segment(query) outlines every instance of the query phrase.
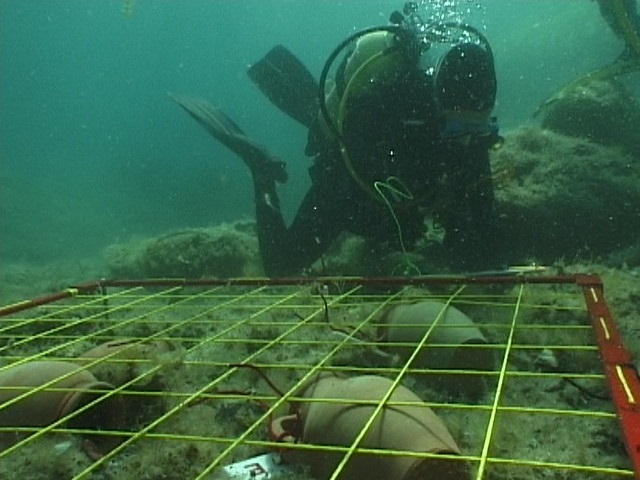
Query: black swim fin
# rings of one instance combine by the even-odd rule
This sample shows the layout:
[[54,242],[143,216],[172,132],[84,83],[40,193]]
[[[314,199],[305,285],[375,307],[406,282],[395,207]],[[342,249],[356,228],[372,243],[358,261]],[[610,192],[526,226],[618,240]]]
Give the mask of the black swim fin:
[[213,136],[224,145],[239,156],[250,169],[255,179],[264,182],[274,182],[285,183],[288,178],[285,168],[285,164],[272,154],[263,146],[246,136],[240,127],[220,109],[212,105],[206,100],[168,92],[169,97],[181,107]]
[[286,114],[303,125],[309,128],[315,123],[318,113],[318,97],[319,85],[313,75],[297,57],[282,45],[276,45],[262,59],[250,66],[247,73],[251,79],[270,100],[275,105]]

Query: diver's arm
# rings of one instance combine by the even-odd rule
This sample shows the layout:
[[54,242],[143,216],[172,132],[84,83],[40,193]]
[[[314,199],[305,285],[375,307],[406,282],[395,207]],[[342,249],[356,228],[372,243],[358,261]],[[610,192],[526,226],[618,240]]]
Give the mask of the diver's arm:
[[493,186],[488,152],[485,145],[474,143],[481,140],[472,138],[468,146],[451,152],[456,159],[449,163],[448,177],[452,195],[452,199],[440,218],[446,232],[444,243],[452,267],[460,270],[471,271],[499,267],[503,256],[499,243],[500,237],[496,232],[496,225],[493,208],[494,199]]

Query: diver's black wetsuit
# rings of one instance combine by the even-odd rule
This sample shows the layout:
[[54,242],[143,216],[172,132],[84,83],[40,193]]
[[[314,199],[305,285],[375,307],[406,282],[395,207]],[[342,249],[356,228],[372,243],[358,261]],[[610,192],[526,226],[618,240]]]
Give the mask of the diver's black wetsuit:
[[[443,138],[441,132],[441,117],[437,114],[432,77],[417,68],[405,75],[392,87],[376,89],[376,93],[362,95],[350,105],[344,123],[344,142],[348,149],[351,160],[363,181],[394,176],[401,180],[413,197],[411,201],[390,202],[401,227],[403,238],[407,248],[424,233],[424,219],[420,207],[429,209],[446,232],[444,243],[449,263],[456,269],[468,271],[496,266],[497,239],[492,209],[494,199],[488,151],[498,140],[497,134],[481,136],[470,135],[453,140]],[[274,182],[254,178],[258,234],[265,271],[271,276],[296,274],[319,258],[343,230],[381,242],[387,241],[399,247],[399,233],[388,206],[358,184],[348,170],[336,143],[313,141],[320,136],[312,128],[308,153],[315,155],[314,165],[310,169],[312,185],[304,198],[290,227],[286,226],[279,208]],[[387,199],[394,197],[387,190]]]

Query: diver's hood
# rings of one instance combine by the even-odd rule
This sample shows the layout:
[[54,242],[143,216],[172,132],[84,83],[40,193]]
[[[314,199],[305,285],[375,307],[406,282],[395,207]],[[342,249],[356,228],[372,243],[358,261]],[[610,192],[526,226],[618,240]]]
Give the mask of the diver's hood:
[[493,110],[496,98],[497,84],[492,55],[480,45],[472,43],[462,43],[454,46],[444,55],[440,59],[436,67],[434,76],[435,92],[442,110],[459,112],[464,111],[481,113]]

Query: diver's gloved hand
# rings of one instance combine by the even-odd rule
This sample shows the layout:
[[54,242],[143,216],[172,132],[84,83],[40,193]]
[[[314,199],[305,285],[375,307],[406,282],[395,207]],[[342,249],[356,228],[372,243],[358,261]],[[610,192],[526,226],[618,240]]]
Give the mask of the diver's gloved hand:
[[169,96],[211,134],[225,146],[242,158],[251,171],[255,181],[262,183],[276,182],[284,183],[289,179],[285,169],[285,163],[279,160],[264,147],[246,136],[239,126],[234,122],[223,112],[204,99],[187,97],[187,96],[169,93]]

